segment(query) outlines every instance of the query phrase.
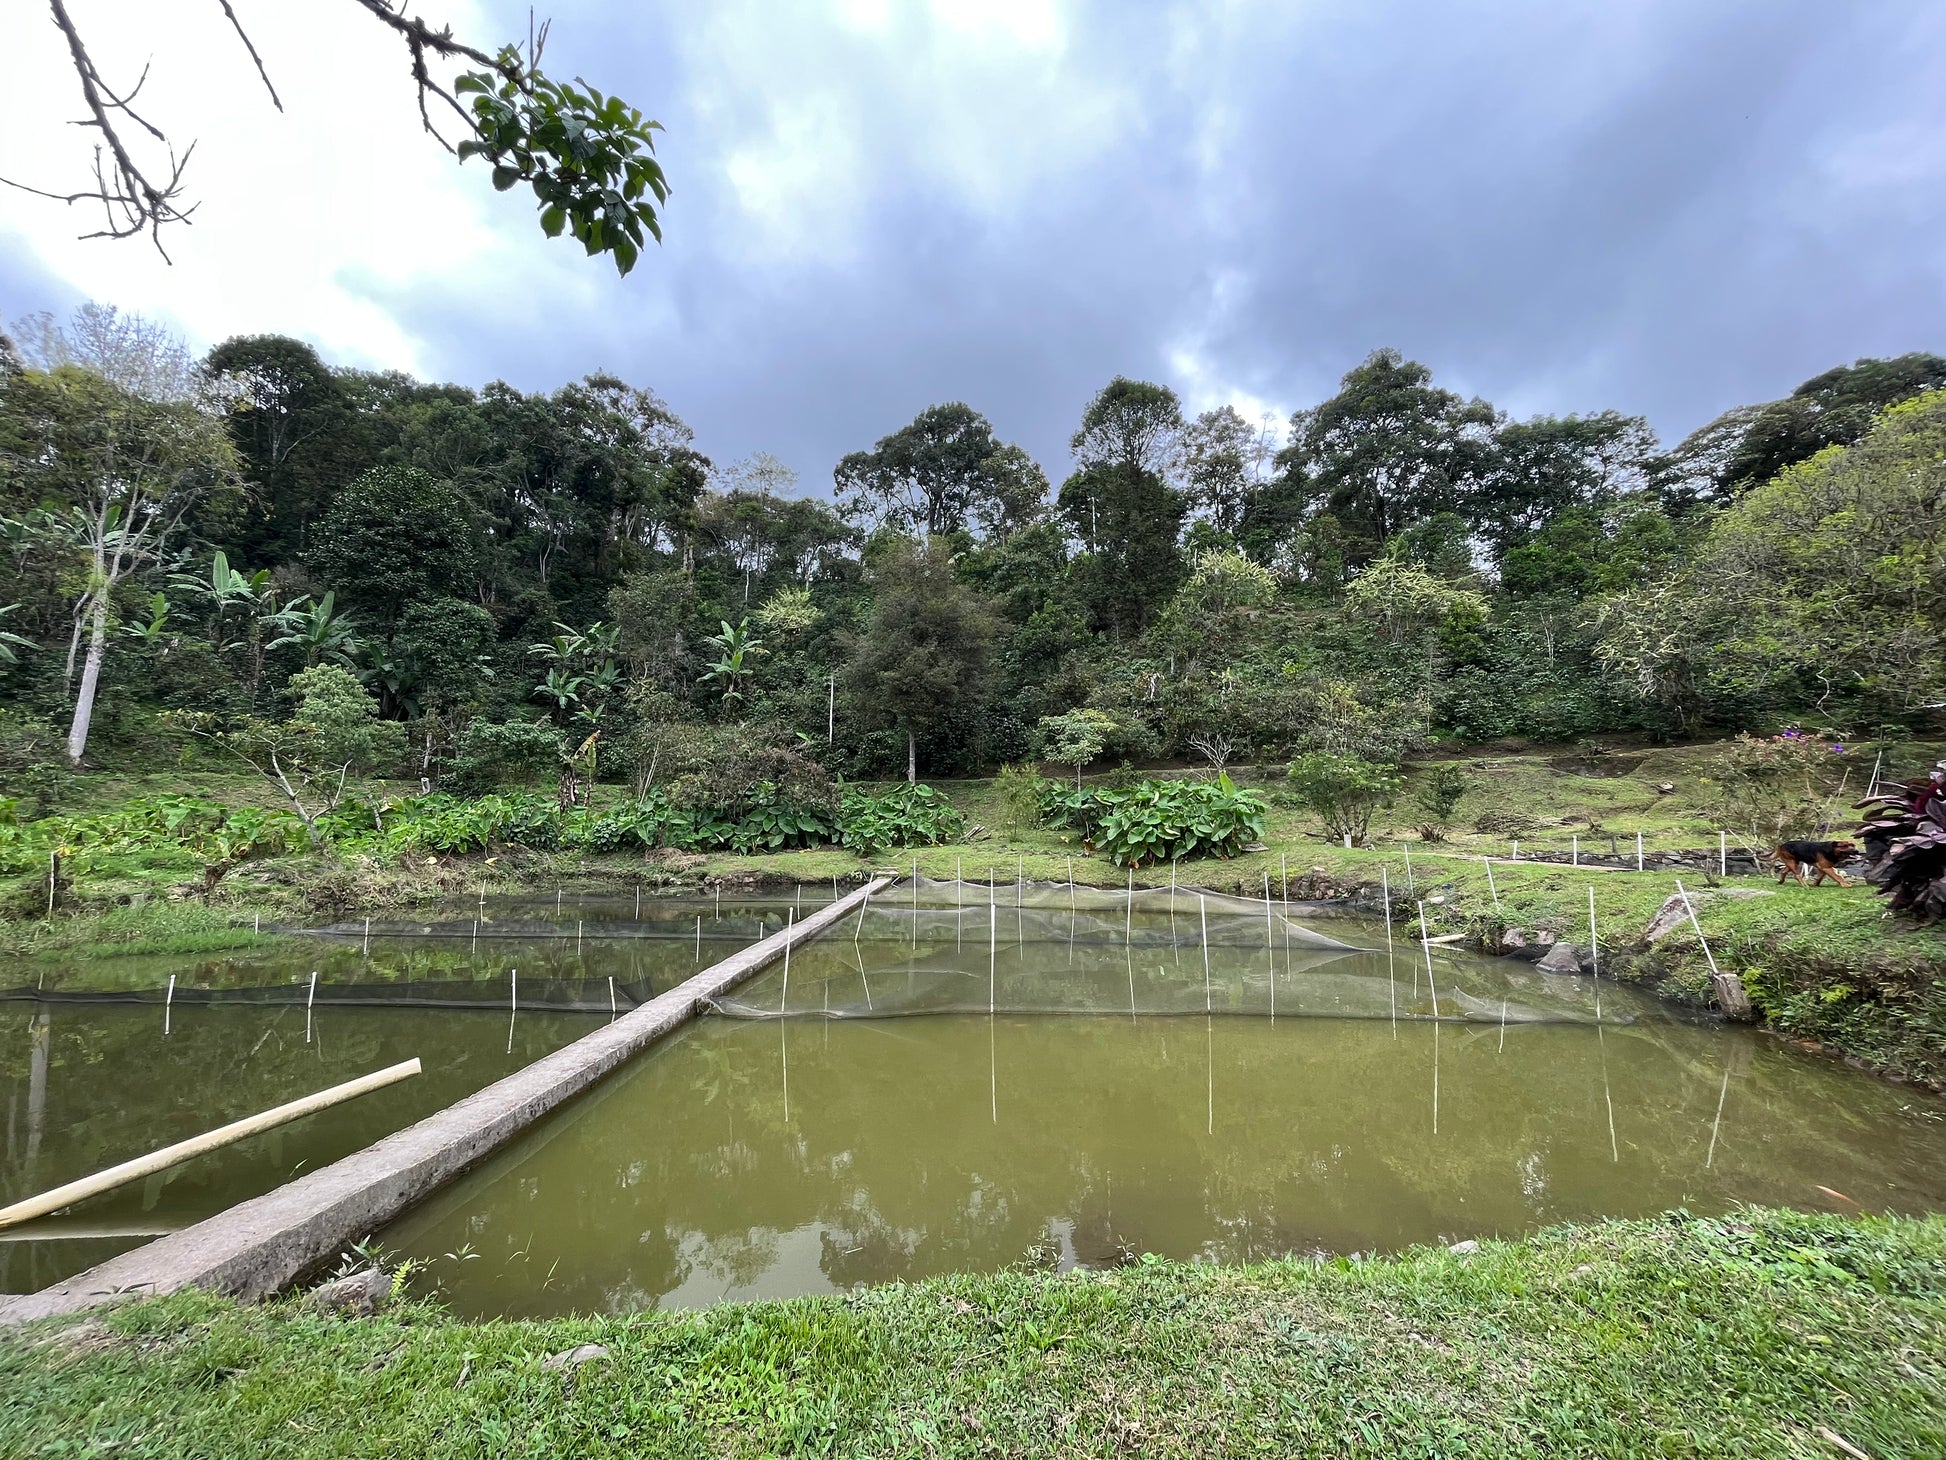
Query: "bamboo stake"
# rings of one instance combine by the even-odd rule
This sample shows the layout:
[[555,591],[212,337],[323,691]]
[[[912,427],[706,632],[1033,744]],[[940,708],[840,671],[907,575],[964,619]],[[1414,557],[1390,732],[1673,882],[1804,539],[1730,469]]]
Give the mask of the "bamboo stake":
[[1213,1012],[1213,1002],[1207,923],[1206,898],[1200,891],[1198,895],[1203,958],[1205,967],[1206,1013]]
[[318,973],[315,969],[311,975],[306,1007],[306,1045],[312,1043],[312,1016],[318,977]]
[[164,1033],[166,1037],[171,1030],[173,994],[176,983],[176,974],[169,975],[167,991],[165,995],[165,1024]]
[[1388,960],[1388,980],[1390,992],[1390,1013],[1393,1037],[1397,1039],[1396,1016],[1396,974],[1391,902],[1389,888],[1389,868],[1381,867]]
[[1485,867],[1490,890],[1496,913],[1501,912],[1501,905],[1492,871],[1490,858],[1483,857],[1483,863]]
[[205,1153],[419,1074],[421,1064],[417,1058],[324,1090],[120,1164],[0,1209],[0,1228],[12,1226],[54,1212],[177,1165]]

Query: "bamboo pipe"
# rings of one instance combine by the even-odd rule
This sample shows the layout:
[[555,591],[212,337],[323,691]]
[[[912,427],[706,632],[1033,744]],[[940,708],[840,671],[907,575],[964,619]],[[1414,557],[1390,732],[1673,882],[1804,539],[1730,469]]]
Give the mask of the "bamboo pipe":
[[109,1168],[0,1209],[0,1229],[57,1212],[79,1202],[175,1166],[206,1153],[420,1074],[420,1061],[416,1058],[307,1096]]

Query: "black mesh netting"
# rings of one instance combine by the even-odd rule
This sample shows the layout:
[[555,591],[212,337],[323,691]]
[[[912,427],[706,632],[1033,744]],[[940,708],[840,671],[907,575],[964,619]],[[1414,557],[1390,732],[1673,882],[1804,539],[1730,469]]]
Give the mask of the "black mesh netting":
[[884,1018],[941,1014],[1186,1014],[1523,1022],[1613,1022],[1634,1017],[1639,1002],[1582,978],[1543,974],[1526,964],[1424,946],[1400,929],[1389,946],[1383,931],[1333,936],[1298,922],[1279,898],[1251,899],[1188,888],[1109,890],[1060,885],[918,879],[881,893],[815,941],[794,949],[789,972],[777,965],[714,1007],[734,1018]]

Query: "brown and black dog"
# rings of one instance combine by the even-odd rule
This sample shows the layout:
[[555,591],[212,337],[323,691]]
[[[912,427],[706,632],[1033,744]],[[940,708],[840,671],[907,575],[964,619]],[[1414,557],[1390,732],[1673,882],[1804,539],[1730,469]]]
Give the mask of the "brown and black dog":
[[[1851,885],[1835,865],[1858,855],[1860,849],[1855,843],[1845,840],[1814,841],[1796,840],[1783,843],[1772,853],[1771,866],[1777,870],[1779,883],[1794,875],[1801,885],[1814,886],[1829,876],[1842,887]],[[1814,874],[1807,880],[1807,872]]]

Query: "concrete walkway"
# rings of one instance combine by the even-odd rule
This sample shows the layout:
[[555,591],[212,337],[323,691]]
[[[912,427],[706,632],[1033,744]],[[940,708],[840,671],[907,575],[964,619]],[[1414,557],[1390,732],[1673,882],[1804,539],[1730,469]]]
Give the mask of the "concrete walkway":
[[633,1011],[446,1109],[323,1169],[115,1258],[32,1295],[0,1300],[0,1325],[72,1313],[114,1300],[162,1294],[194,1285],[252,1301],[270,1295],[329,1261],[531,1126],[535,1121],[696,1016],[708,1000],[727,994],[783,954],[785,948],[830,928],[896,879],[881,876],[863,888],[713,965]]

